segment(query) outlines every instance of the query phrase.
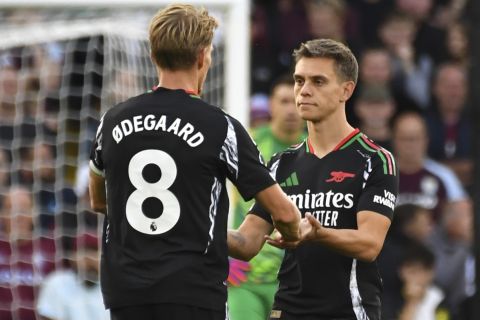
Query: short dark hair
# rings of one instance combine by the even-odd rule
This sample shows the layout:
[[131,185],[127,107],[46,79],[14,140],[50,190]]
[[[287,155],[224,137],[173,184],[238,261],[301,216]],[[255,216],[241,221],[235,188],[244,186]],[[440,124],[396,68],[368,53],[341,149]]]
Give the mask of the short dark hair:
[[335,72],[339,78],[345,81],[352,81],[357,84],[358,74],[358,64],[357,60],[350,49],[342,43],[331,39],[314,39],[301,44],[300,47],[293,52],[293,57],[296,63],[303,58],[326,58],[333,59],[335,64]]

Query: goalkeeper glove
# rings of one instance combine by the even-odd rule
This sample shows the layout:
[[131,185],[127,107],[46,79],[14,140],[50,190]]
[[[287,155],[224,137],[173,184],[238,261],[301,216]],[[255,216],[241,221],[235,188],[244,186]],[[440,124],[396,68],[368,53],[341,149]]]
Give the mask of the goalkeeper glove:
[[247,280],[247,277],[246,272],[250,270],[250,266],[249,262],[247,262],[239,260],[233,258],[229,258],[229,274],[227,280],[228,283],[233,286],[239,286],[239,285]]

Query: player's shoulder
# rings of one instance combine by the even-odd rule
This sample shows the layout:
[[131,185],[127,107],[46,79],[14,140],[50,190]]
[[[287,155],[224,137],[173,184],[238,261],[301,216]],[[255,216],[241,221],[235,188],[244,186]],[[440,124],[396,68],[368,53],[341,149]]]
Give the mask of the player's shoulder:
[[292,145],[287,148],[284,152],[289,153],[297,153],[301,151],[302,147],[304,147],[306,142],[305,140],[304,140],[300,142]]
[[177,109],[179,105],[189,112],[197,112],[202,113],[203,117],[213,117],[215,121],[215,116],[221,117],[223,118],[225,113],[222,109],[203,100],[197,95],[191,94],[180,89],[176,90],[170,90],[162,88],[158,88],[129,98],[113,106],[106,111],[104,115],[104,119],[113,118],[127,112],[131,112],[131,110],[138,110],[138,107],[142,107],[160,104],[170,105],[175,106]]
[[303,141],[302,142],[292,145],[286,149],[282,151],[276,153],[271,157],[271,161],[281,160],[285,160],[296,156],[303,151],[305,143],[307,142]]
[[391,152],[370,138],[366,135],[364,133],[360,132],[356,138],[354,142],[356,147],[355,149],[360,150],[366,154],[372,156],[372,157],[384,155],[388,155],[391,157],[393,157]]
[[372,165],[375,167],[380,167],[386,174],[397,175],[397,168],[395,159],[391,152],[377,143],[366,135],[364,133],[360,132],[355,140],[355,144],[356,148],[352,148],[352,150],[355,149],[356,153],[362,156],[362,157],[371,159]]

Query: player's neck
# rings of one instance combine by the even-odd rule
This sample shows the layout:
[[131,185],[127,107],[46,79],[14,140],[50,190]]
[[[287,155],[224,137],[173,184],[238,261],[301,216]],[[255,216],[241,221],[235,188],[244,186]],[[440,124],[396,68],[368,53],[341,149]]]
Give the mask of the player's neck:
[[158,86],[169,89],[182,89],[186,91],[191,91],[198,92],[198,75],[197,71],[193,69],[187,70],[180,70],[176,71],[166,70],[162,70],[159,74],[158,78],[159,82]]
[[316,157],[322,158],[327,154],[334,150],[340,142],[353,132],[354,128],[347,122],[345,115],[334,117],[330,117],[324,120],[316,122],[308,121],[307,123],[309,144],[313,147]]

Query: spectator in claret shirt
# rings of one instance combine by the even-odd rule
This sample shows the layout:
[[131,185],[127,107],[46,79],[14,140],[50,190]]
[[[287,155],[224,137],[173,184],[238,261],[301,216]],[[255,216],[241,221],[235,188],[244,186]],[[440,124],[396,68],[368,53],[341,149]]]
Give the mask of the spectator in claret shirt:
[[461,200],[466,198],[466,193],[456,175],[447,167],[437,162],[427,158],[427,153],[428,139],[426,123],[420,114],[413,112],[403,113],[396,117],[393,126],[393,147],[400,173],[399,196],[397,201],[397,205],[412,203],[426,208],[432,210],[433,214],[433,218],[436,223],[440,220],[442,209],[445,203]]
[[50,238],[37,236],[33,231],[35,214],[33,207],[31,192],[22,187],[13,187],[4,197],[2,207],[0,211],[0,319],[5,320],[15,319],[30,320],[36,319],[34,308],[35,300],[35,292],[42,280],[55,267],[55,241]]

